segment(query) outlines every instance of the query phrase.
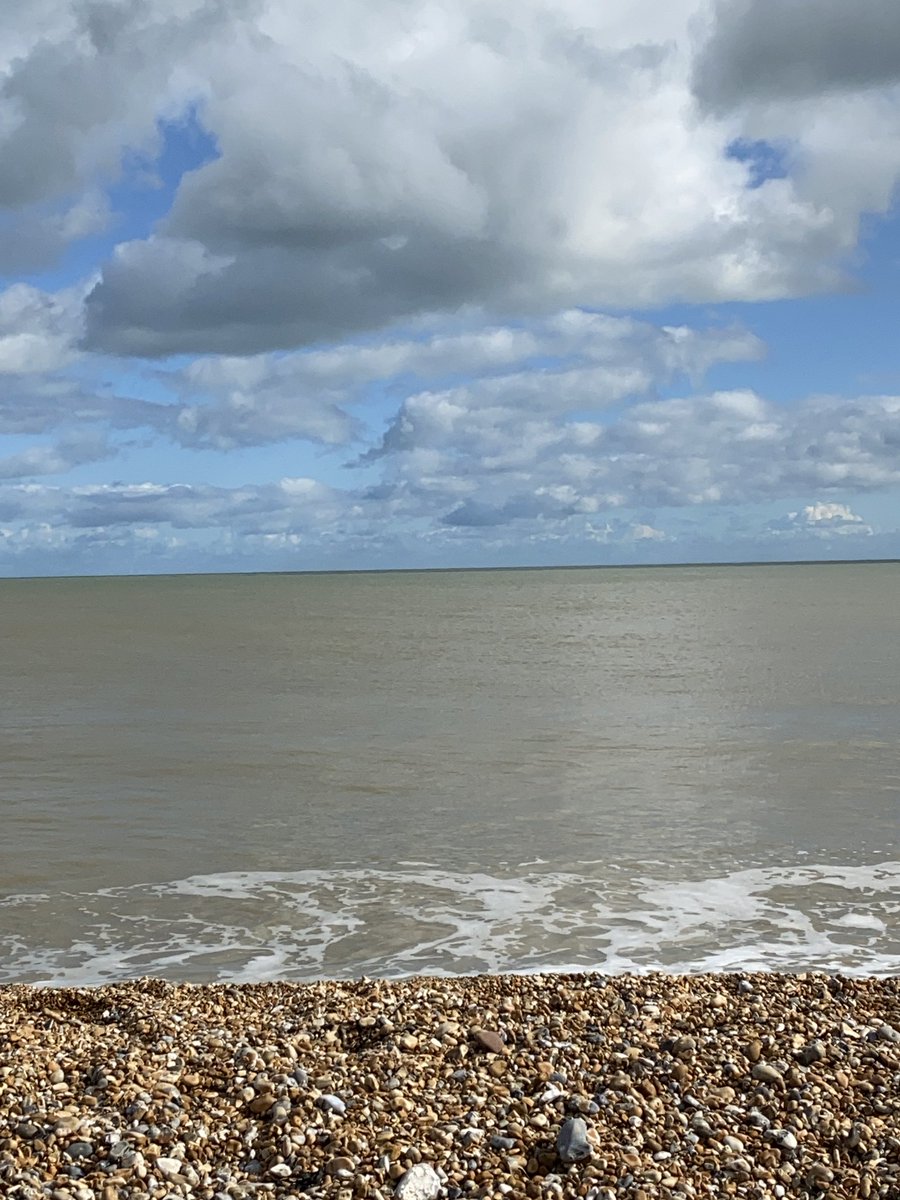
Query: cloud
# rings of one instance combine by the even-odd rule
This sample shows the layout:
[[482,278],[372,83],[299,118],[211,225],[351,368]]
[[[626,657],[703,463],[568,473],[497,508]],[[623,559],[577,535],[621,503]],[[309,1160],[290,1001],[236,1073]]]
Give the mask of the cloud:
[[769,523],[768,531],[780,536],[812,535],[820,538],[872,536],[874,532],[871,526],[845,504],[832,502],[818,502],[805,506],[802,510],[790,512],[784,517]]
[[64,474],[75,467],[108,459],[117,453],[102,434],[79,434],[63,440],[54,445],[32,446],[19,453],[0,458],[0,480],[4,480],[37,477],[49,474]]
[[638,523],[631,527],[631,536],[634,541],[666,541],[668,538],[665,532],[645,523]]
[[714,7],[712,29],[695,65],[694,87],[699,98],[712,110],[726,110],[748,102],[766,102],[814,97],[830,93],[878,88],[900,84],[900,10],[894,0],[858,0],[850,5],[841,0],[718,0]]
[[[87,345],[130,356],[193,353],[251,354],[329,341],[470,305],[495,315],[539,314],[574,305],[642,307],[673,301],[755,300],[816,292],[842,283],[837,260],[854,247],[861,212],[883,210],[898,173],[894,119],[880,114],[879,152],[846,183],[839,203],[793,166],[810,158],[834,183],[845,170],[847,147],[859,149],[878,119],[869,108],[846,115],[847,130],[823,138],[816,123],[780,113],[765,130],[742,129],[714,114],[699,120],[692,91],[691,25],[697,4],[673,0],[664,17],[643,5],[522,0],[513,13],[502,0],[452,5],[412,3],[385,8],[354,0],[323,12],[285,0],[259,0],[253,7],[209,4],[184,14],[124,4],[104,13],[103,53],[86,17],[64,43],[36,44],[12,73],[7,91],[20,119],[8,138],[10,204],[94,178],[116,146],[153,143],[152,114],[194,111],[217,146],[217,158],[184,175],[170,211],[149,237],[122,243],[105,265],[87,305]],[[758,180],[751,164],[728,152],[737,135],[795,145],[780,179]],[[36,100],[58,78],[66,86],[66,112],[56,89],[45,109]],[[121,117],[102,101],[124,88],[130,99]],[[702,61],[728,63],[714,31]],[[161,78],[150,67],[161,60],[171,65]]]
[[[641,396],[676,378],[700,378],[714,363],[759,358],[763,346],[751,333],[735,328],[696,330],[685,327],[658,327],[644,322],[575,310],[512,325],[468,325],[462,317],[436,331],[424,331],[290,354],[198,359],[168,380],[184,398],[178,410],[169,409],[169,435],[182,446],[224,449],[303,438],[328,445],[341,445],[362,436],[362,418],[351,411],[363,407],[375,387],[383,394],[412,393],[380,445],[363,456],[371,463],[400,441],[416,407],[419,387],[428,398],[439,394],[446,399],[445,409],[483,410],[483,425],[490,426],[502,411],[505,424],[531,412],[602,408],[635,396]],[[494,440],[504,433],[498,424]]]
[[75,345],[80,336],[82,324],[83,288],[71,288],[53,294],[24,283],[17,283],[0,292],[0,376],[10,374],[41,374],[56,370],[72,362],[77,356]]
[[850,401],[816,397],[792,410],[778,406],[749,391],[729,391],[639,402],[611,415],[586,418],[547,406],[543,411],[521,412],[511,394],[503,405],[483,406],[477,387],[471,395],[461,388],[452,394],[424,393],[405,401],[376,452],[395,499],[452,525],[496,526],[533,516],[545,521],[632,508],[681,508],[762,503],[807,492],[876,491],[900,486],[900,398],[868,397]]
[[0,212],[0,272],[8,274],[41,270],[53,266],[72,243],[104,231],[111,223],[112,215],[108,198],[99,191],[88,191],[69,205],[33,205],[24,211]]

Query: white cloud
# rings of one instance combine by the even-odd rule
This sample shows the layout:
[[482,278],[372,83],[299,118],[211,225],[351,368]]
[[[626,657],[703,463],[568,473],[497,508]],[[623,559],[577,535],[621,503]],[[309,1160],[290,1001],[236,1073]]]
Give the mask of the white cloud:
[[782,519],[770,522],[768,531],[782,536],[811,535],[821,538],[844,537],[872,537],[874,532],[871,526],[847,505],[835,502],[818,502],[804,506],[801,510],[790,512]]
[[631,527],[631,536],[634,541],[663,541],[668,540],[665,532],[645,523],[638,523]]

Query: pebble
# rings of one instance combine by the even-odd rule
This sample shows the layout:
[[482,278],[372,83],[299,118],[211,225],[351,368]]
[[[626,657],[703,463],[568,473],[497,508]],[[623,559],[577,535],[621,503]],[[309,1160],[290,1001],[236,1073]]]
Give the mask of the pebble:
[[759,1082],[773,1084],[778,1083],[782,1081],[782,1074],[777,1068],[770,1064],[765,1062],[760,1062],[755,1064],[751,1072],[752,1078]]
[[769,1139],[780,1148],[792,1152],[798,1149],[798,1142],[796,1136],[789,1130],[779,1129],[769,1133]]
[[521,1198],[575,1200],[710,1200],[714,1197],[900,1198],[896,1104],[900,1074],[900,996],[889,980],[755,974],[748,976],[508,976],[299,984],[176,986],[149,979],[95,989],[0,988],[0,1195],[31,1200],[135,1200],[345,1200]]
[[580,1118],[568,1118],[561,1127],[557,1137],[557,1152],[561,1161],[568,1164],[579,1162],[591,1157],[592,1150],[588,1140],[586,1123]]
[[180,1174],[183,1163],[177,1159],[165,1157],[158,1157],[155,1161],[154,1166],[166,1179]]
[[815,1040],[796,1052],[795,1056],[800,1063],[807,1066],[817,1062],[825,1060],[827,1056],[827,1051],[824,1043],[820,1040]]
[[88,1141],[73,1141],[67,1148],[67,1154],[72,1158],[84,1158],[91,1157],[94,1153],[94,1147],[92,1143]]
[[440,1178],[431,1166],[424,1163],[414,1165],[406,1171],[398,1181],[394,1192],[398,1200],[436,1200],[442,1189],[442,1182]]
[[483,1049],[493,1053],[504,1053],[506,1048],[505,1044],[499,1034],[493,1031],[478,1029],[474,1029],[471,1033],[473,1040]]

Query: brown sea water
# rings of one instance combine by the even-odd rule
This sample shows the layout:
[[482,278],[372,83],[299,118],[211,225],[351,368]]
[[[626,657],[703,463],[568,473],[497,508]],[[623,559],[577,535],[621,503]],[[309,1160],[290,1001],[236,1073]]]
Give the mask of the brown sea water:
[[0,581],[3,645],[0,684],[0,979],[90,982],[147,974],[197,980],[495,970],[804,967],[885,973],[900,968],[900,570],[896,563],[737,567],[23,580]]

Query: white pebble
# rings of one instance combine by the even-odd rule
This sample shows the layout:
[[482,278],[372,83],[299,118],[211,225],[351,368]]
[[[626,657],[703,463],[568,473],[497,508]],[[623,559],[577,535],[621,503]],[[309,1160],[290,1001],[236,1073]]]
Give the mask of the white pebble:
[[441,1179],[429,1164],[419,1163],[411,1167],[398,1181],[395,1191],[395,1196],[400,1200],[436,1200],[442,1188]]

